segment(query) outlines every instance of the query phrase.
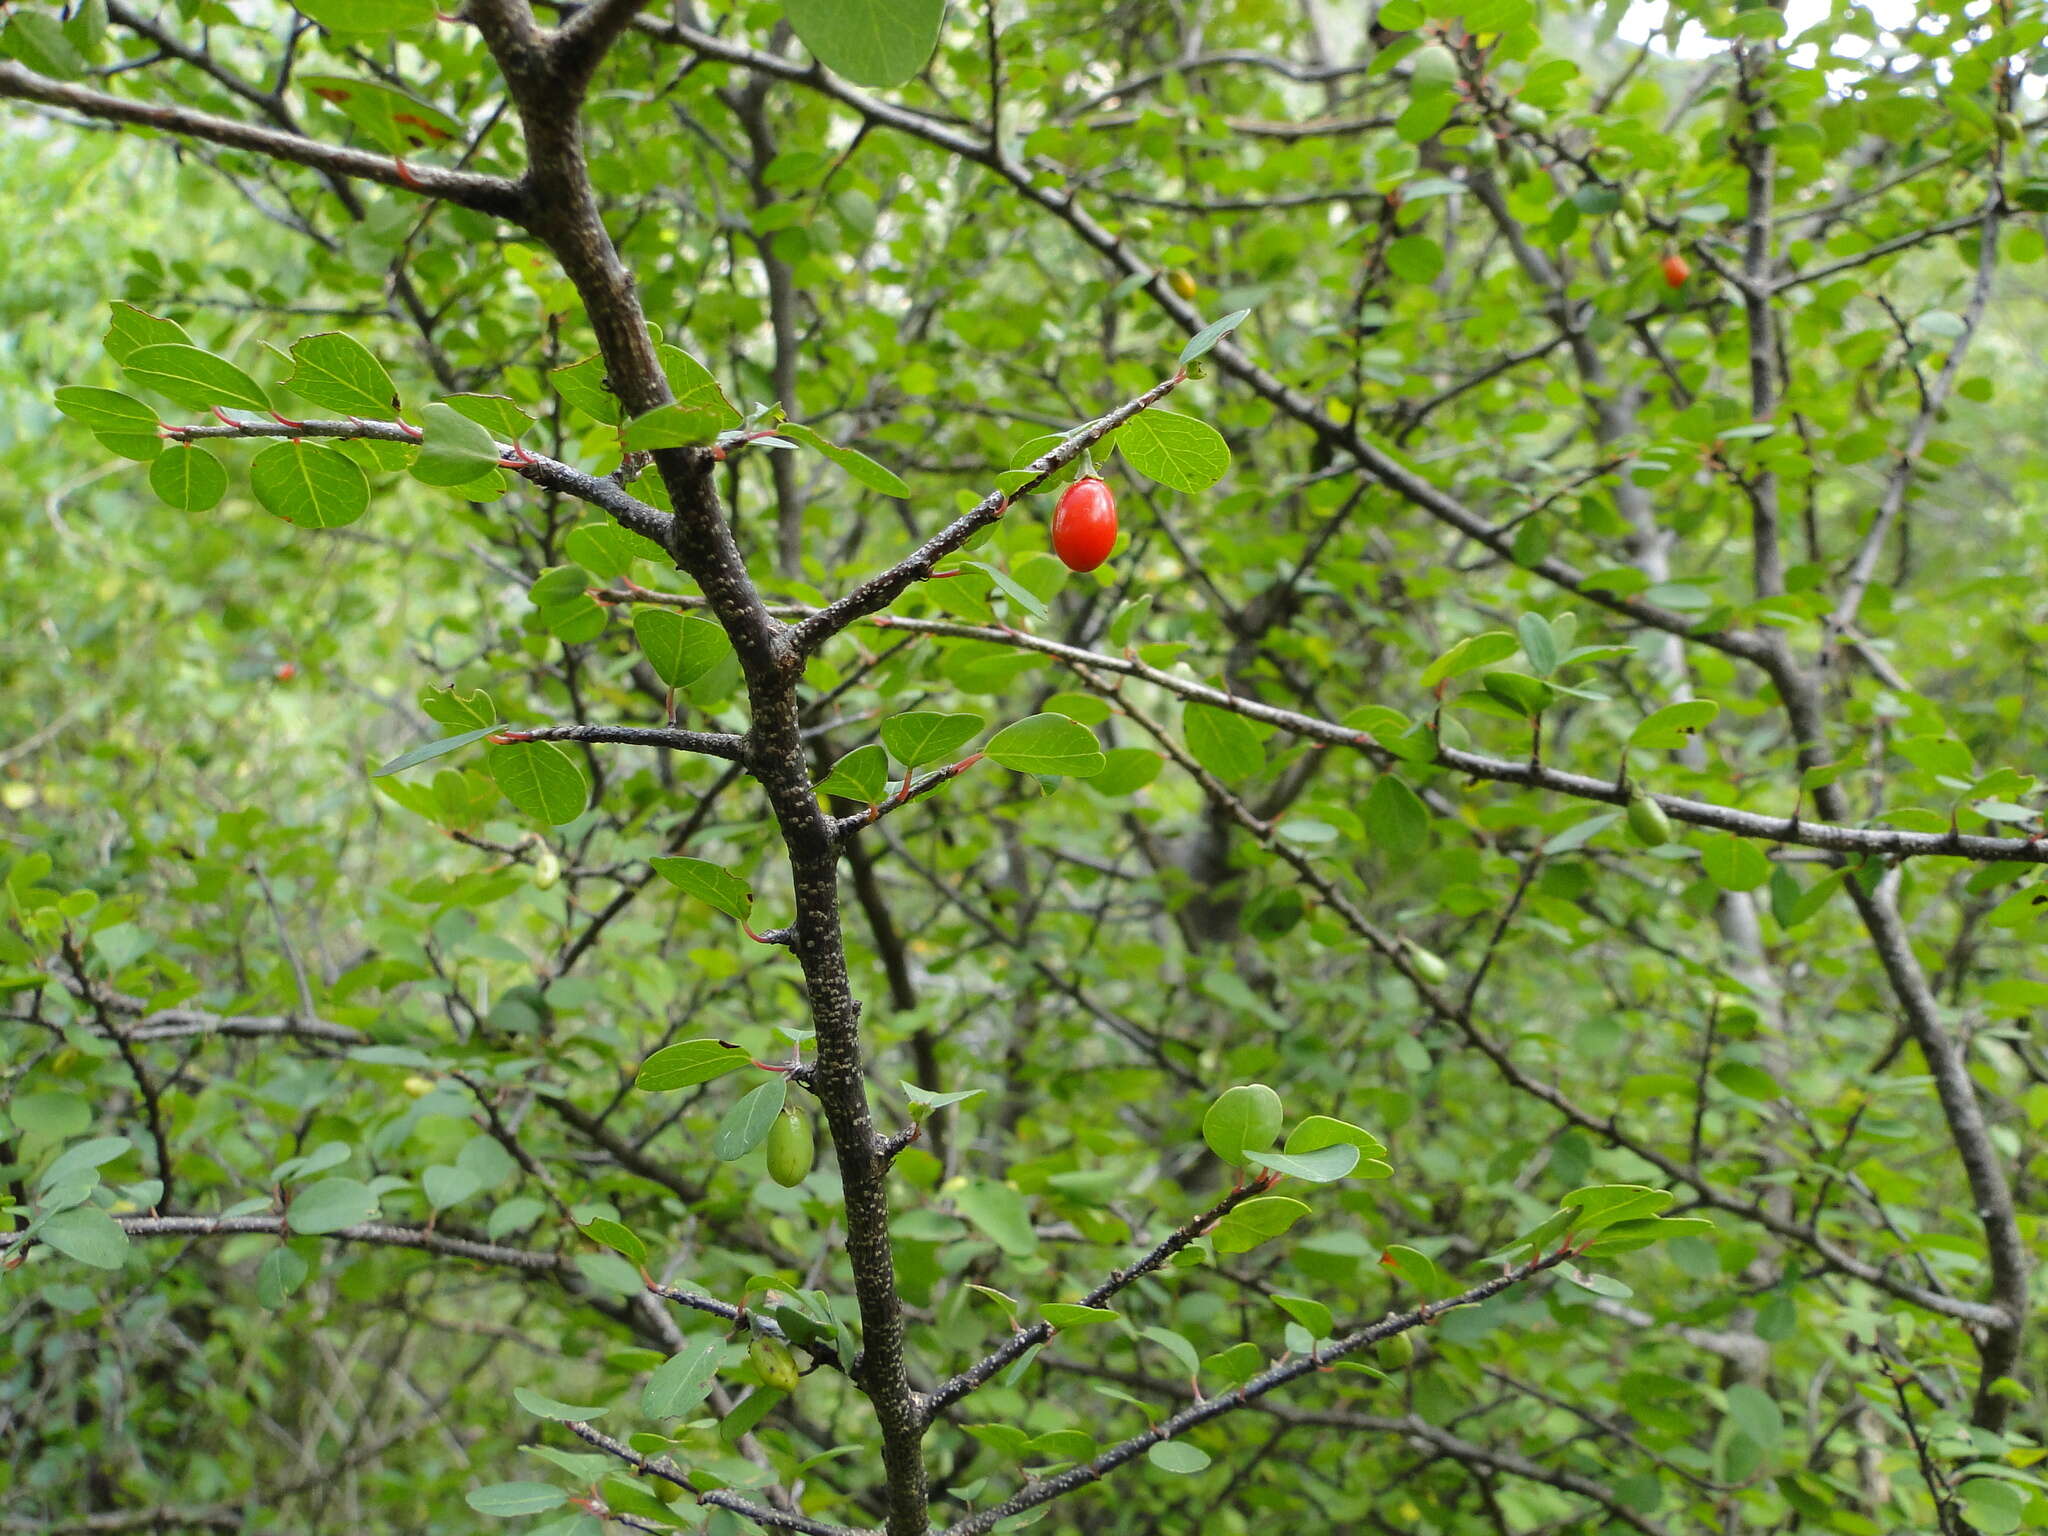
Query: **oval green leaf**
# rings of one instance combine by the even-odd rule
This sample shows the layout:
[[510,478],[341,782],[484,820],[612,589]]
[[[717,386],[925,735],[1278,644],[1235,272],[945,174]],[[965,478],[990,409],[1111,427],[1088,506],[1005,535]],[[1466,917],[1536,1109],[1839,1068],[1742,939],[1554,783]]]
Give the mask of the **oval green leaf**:
[[497,785],[522,812],[554,827],[572,821],[582,814],[588,801],[589,786],[582,767],[569,752],[552,742],[520,742],[493,746],[488,752],[488,768]]
[[300,338],[290,349],[295,371],[283,382],[295,394],[314,404],[355,416],[386,416],[398,408],[395,388],[382,363],[357,340],[337,331]]
[[1185,493],[1200,493],[1217,483],[1229,469],[1231,457],[1227,444],[1214,428],[1194,417],[1154,408],[1131,419],[1118,431],[1117,449],[1131,466],[1157,483]]
[[722,1161],[735,1161],[757,1148],[766,1138],[786,1102],[788,1083],[786,1077],[778,1074],[751,1090],[732,1106],[722,1119],[713,1139],[712,1151]]
[[410,472],[414,478],[432,486],[448,488],[466,486],[496,466],[499,458],[498,447],[489,430],[443,402],[431,402],[420,411],[424,436]]
[[355,522],[368,509],[369,495],[368,479],[354,460],[337,450],[303,440],[278,442],[258,455],[250,465],[251,487],[260,505],[277,517],[303,528],[334,528]]
[[783,10],[792,28],[821,64],[857,84],[873,87],[894,87],[908,82],[922,70],[936,48],[945,0],[785,0]]
[[1092,733],[1066,716],[1046,713],[1019,720],[996,734],[985,748],[986,757],[999,765],[1016,771],[1042,775],[1061,775],[1088,778],[1101,772],[1107,761]]
[[150,470],[150,483],[154,492],[169,505],[180,510],[198,512],[210,510],[219,503],[227,490],[227,474],[217,458],[204,449],[188,445],[169,449],[156,458]]
[[158,343],[135,348],[122,364],[125,372],[139,385],[151,389],[180,405],[199,411],[219,406],[268,413],[271,407],[265,394],[249,376],[231,362],[184,343]]

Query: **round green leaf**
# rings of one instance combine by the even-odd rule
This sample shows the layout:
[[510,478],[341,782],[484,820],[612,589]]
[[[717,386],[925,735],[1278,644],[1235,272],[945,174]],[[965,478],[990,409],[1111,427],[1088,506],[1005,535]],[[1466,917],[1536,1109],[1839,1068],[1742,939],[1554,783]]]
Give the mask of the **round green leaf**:
[[1216,484],[1230,468],[1231,456],[1223,437],[1205,422],[1194,417],[1155,408],[1141,413],[1124,424],[1118,433],[1117,448],[1131,466],[1157,483],[1185,493],[1198,493]]
[[1107,762],[1093,734],[1068,717],[1049,713],[1032,716],[1006,727],[991,739],[984,751],[991,761],[1016,771],[1044,775],[1065,775],[1086,778],[1101,772]]
[[1713,720],[1719,714],[1719,704],[1711,700],[1700,699],[1684,701],[1661,708],[1642,720],[1630,735],[1628,745],[1637,748],[1664,750],[1679,750],[1686,746],[1695,732]]
[[753,896],[748,883],[721,867],[703,860],[680,856],[656,857],[650,861],[655,871],[671,884],[733,918],[745,921],[751,910]]
[[292,1231],[309,1235],[325,1234],[373,1220],[379,1211],[377,1197],[365,1183],[350,1177],[333,1177],[315,1181],[294,1195],[287,1210],[287,1224]]
[[1419,798],[1403,781],[1393,774],[1383,774],[1375,782],[1366,802],[1364,816],[1368,836],[1374,845],[1395,860],[1406,860],[1421,852],[1428,844],[1429,813]]
[[[892,717],[882,722],[879,733],[883,744],[900,765],[908,770],[948,756],[978,735],[986,724],[982,716],[969,713],[947,714],[931,712],[913,712]],[[1091,735],[1087,746],[1093,750],[1094,743]]]
[[1262,1082],[1233,1086],[1215,1099],[1203,1118],[1202,1133],[1206,1143],[1219,1159],[1232,1166],[1242,1166],[1249,1156],[1271,1148],[1279,1136],[1283,1118],[1283,1105],[1276,1091]]
[[2010,1484],[1995,1479],[1978,1477],[1963,1482],[1958,1491],[1962,1514],[1971,1527],[1990,1536],[2007,1536],[2021,1529],[2027,1502],[2024,1492]]
[[304,528],[333,528],[353,523],[368,509],[369,482],[354,460],[338,450],[304,440],[287,440],[266,448],[250,465],[251,487],[260,505],[277,517]]
[[734,653],[730,641],[722,627],[709,619],[681,614],[671,608],[645,606],[634,609],[632,622],[636,637],[655,672],[668,687],[683,689],[691,687]]
[[447,404],[436,401],[425,406],[420,413],[424,436],[410,472],[414,478],[442,489],[467,486],[498,465],[498,447],[489,430]]
[[257,1295],[260,1305],[273,1310],[283,1305],[303,1283],[311,1270],[307,1260],[288,1246],[281,1245],[267,1252],[258,1270]]
[[783,12],[803,43],[826,67],[862,86],[891,87],[907,83],[923,69],[936,47],[945,0],[784,0]]
[[101,1269],[119,1269],[126,1256],[130,1241],[127,1234],[109,1214],[95,1205],[84,1204],[53,1214],[36,1233],[37,1238],[59,1252],[79,1262]]
[[220,463],[210,452],[193,445],[170,448],[155,459],[150,472],[151,487],[160,498],[172,507],[187,511],[208,511],[218,504],[227,489],[227,475]]
[[1752,841],[1732,834],[1727,834],[1707,840],[1701,850],[1703,866],[1710,879],[1725,891],[1752,891],[1768,883],[1772,867],[1767,854]]
[[492,746],[487,757],[489,772],[502,791],[522,812],[548,825],[563,825],[581,816],[588,802],[589,784],[581,766],[569,752],[552,742],[520,742]]
[[1180,1475],[1199,1473],[1210,1465],[1212,1458],[1198,1447],[1183,1441],[1167,1440],[1152,1445],[1147,1452],[1147,1462],[1164,1471]]
[[1204,769],[1227,784],[1238,782],[1258,772],[1265,765],[1266,750],[1255,728],[1242,715],[1209,705],[1191,704],[1183,712],[1183,731],[1188,751]]

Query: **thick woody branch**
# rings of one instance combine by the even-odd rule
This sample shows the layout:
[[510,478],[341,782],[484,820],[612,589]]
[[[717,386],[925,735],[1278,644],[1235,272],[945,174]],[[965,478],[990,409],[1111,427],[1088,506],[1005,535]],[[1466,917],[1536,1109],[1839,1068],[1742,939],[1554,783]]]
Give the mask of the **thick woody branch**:
[[197,139],[309,167],[335,177],[364,180],[450,202],[510,220],[518,220],[524,211],[518,186],[499,177],[412,164],[390,156],[331,145],[282,129],[261,127],[197,110],[139,102],[41,76],[11,61],[0,61],[0,98],[12,98],[70,111],[91,119],[131,125]]
[[[838,849],[810,781],[797,692],[802,659],[759,597],[713,484],[714,459],[704,449],[663,449],[653,455],[675,510],[665,545],[679,567],[695,580],[735,648],[746,681],[750,715],[744,758],[770,803],[788,858],[796,909],[790,944],[803,970],[816,1047],[810,1079],[828,1126],[842,1180],[845,1247],[861,1318],[864,1350],[856,1381],[873,1408],[886,1472],[891,1536],[924,1536],[929,1527],[927,1482],[889,1231],[888,1169],[872,1125],[859,1025],[838,911]],[[578,293],[603,355],[608,382],[627,415],[644,415],[672,398],[630,273],[612,242],[584,159],[579,111],[583,83],[565,71],[523,0],[472,0],[468,13],[503,71],[521,119],[528,156],[526,225],[548,246]]]
[[551,46],[554,64],[569,88],[580,94],[604,56],[646,6],[649,0],[593,0],[571,11],[555,31]]

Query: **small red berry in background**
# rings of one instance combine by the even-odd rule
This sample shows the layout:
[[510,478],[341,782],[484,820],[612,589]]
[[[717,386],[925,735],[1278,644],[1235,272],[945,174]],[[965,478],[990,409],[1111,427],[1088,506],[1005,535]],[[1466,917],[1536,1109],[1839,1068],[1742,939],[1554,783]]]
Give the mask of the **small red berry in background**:
[[1689,263],[1678,253],[1669,253],[1662,258],[1661,269],[1667,286],[1674,289],[1682,287],[1689,278],[1691,270]]
[[278,664],[274,670],[274,676],[278,682],[288,682],[294,679],[298,670],[296,664],[290,661],[285,661]]
[[1098,477],[1085,476],[1072,483],[1060,497],[1052,522],[1053,551],[1072,571],[1087,572],[1096,569],[1107,559],[1117,540],[1118,524],[1114,497],[1105,482]]

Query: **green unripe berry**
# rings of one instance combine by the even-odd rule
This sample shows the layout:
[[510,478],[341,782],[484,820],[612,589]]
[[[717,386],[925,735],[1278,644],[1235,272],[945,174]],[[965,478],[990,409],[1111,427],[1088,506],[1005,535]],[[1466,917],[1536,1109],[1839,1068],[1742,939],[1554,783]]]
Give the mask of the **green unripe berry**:
[[1994,127],[1999,138],[2009,143],[2019,143],[2023,137],[2023,128],[2016,114],[2002,110],[1994,114]]
[[1448,966],[1440,956],[1408,940],[1403,940],[1411,967],[1420,978],[1431,985],[1439,985],[1448,979]]
[[1416,1351],[1410,1332],[1405,1331],[1379,1340],[1375,1345],[1375,1355],[1381,1367],[1389,1371],[1404,1370],[1413,1363]]
[[1647,204],[1642,194],[1636,187],[1630,186],[1622,190],[1620,196],[1620,209],[1631,219],[1641,223],[1647,219]]
[[1456,59],[1447,47],[1432,43],[1416,51],[1411,60],[1411,86],[1418,91],[1449,89],[1456,84],[1458,73]]
[[792,1353],[781,1341],[756,1333],[749,1347],[749,1360],[765,1385],[772,1389],[786,1393],[794,1391],[800,1383],[800,1374]]
[[1640,791],[1631,794],[1627,809],[1627,824],[1632,837],[1645,847],[1659,847],[1671,842],[1673,834],[1672,824],[1667,814],[1655,800]]
[[797,1186],[807,1177],[813,1167],[815,1151],[813,1135],[809,1120],[799,1109],[786,1106],[777,1116],[766,1138],[766,1168],[776,1183],[786,1188]]

